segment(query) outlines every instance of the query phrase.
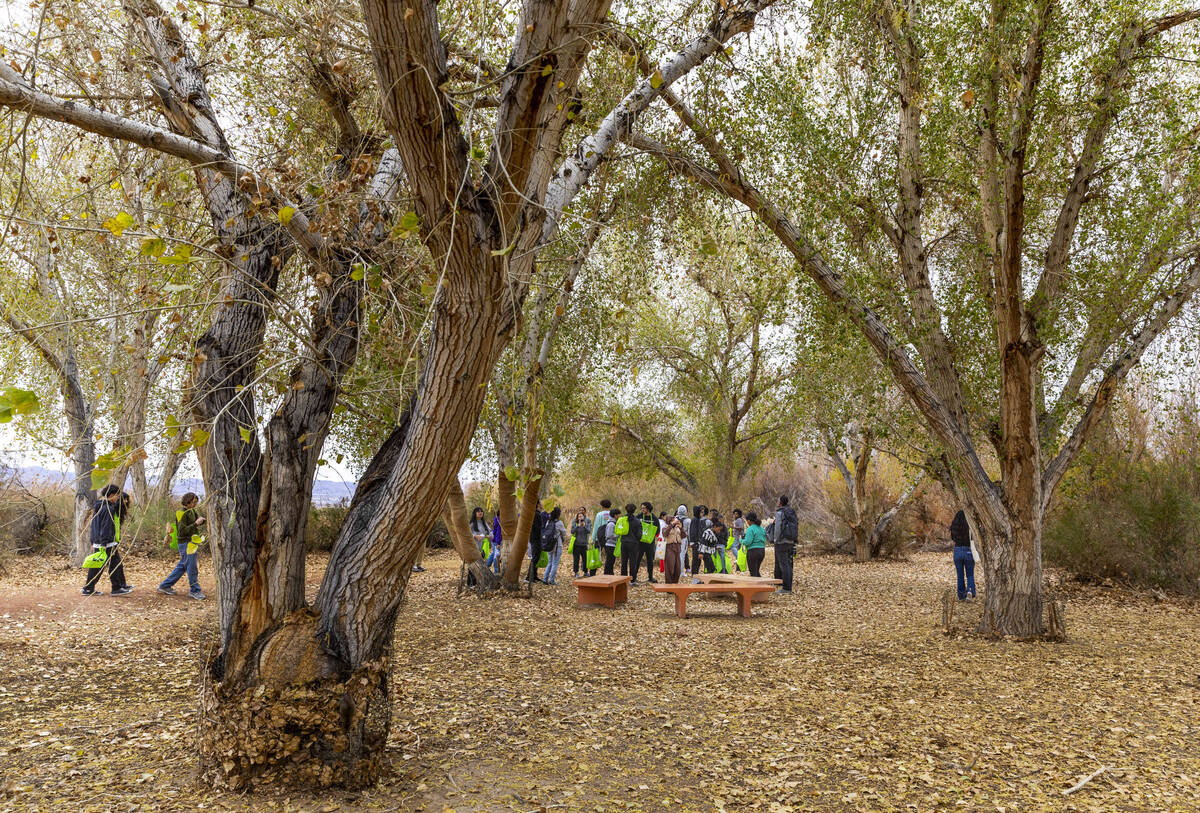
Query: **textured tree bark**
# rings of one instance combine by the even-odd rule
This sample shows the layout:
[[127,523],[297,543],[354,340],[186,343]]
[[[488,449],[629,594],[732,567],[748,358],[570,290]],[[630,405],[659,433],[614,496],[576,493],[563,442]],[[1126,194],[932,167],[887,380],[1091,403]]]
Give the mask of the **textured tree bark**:
[[982,633],[995,636],[1008,635],[1023,639],[1039,636],[1044,632],[1042,613],[1041,523],[1033,524],[1027,520],[1007,534],[984,528],[980,529],[980,544],[986,580],[984,595],[984,611],[979,628]]

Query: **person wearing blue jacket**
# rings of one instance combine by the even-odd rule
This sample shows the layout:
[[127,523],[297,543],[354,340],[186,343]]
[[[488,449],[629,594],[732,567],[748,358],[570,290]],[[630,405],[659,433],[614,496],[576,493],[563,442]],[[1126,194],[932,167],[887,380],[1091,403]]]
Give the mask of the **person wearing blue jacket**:
[[85,568],[86,578],[82,593],[86,596],[97,595],[96,586],[105,567],[108,567],[111,586],[111,595],[117,596],[129,594],[133,588],[126,581],[119,549],[119,523],[126,517],[128,503],[118,485],[110,484],[101,491],[101,498],[93,504],[90,531],[90,537],[93,552],[105,551],[107,558],[100,567]]

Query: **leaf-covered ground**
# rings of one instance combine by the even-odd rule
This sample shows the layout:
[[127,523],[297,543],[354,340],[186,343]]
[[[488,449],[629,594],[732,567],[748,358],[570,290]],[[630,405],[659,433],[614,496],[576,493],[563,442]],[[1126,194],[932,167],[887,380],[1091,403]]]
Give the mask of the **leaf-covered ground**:
[[[731,600],[689,600],[690,618],[675,619],[670,598],[639,587],[619,610],[577,609],[569,579],[539,590],[532,600],[454,598],[457,569],[449,553],[427,556],[428,572],[416,577],[399,621],[391,774],[374,789],[356,794],[265,791],[247,795],[214,793],[195,781],[195,718],[203,655],[213,638],[213,605],[159,596],[152,589],[170,563],[133,559],[127,567],[138,591],[125,598],[79,596],[77,572],[58,561],[10,558],[0,581],[0,810],[588,810],[1200,810],[1200,607],[1101,588],[1067,588],[1068,643],[987,642],[965,632],[978,617],[979,604],[960,605],[956,623],[965,634],[946,637],[940,630],[940,595],[953,575],[948,555],[921,554],[908,562],[855,565],[842,558],[800,558],[794,597],[775,596],[748,620],[735,617]],[[1103,767],[1104,771],[1069,796],[1062,792]]]

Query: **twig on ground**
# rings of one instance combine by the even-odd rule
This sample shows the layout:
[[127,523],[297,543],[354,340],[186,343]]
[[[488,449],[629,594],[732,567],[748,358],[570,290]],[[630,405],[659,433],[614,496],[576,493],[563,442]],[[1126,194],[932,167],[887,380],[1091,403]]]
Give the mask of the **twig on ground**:
[[1072,794],[1081,789],[1098,776],[1107,770],[1106,766],[1101,766],[1100,768],[1082,779],[1072,787],[1063,791],[1064,796]]

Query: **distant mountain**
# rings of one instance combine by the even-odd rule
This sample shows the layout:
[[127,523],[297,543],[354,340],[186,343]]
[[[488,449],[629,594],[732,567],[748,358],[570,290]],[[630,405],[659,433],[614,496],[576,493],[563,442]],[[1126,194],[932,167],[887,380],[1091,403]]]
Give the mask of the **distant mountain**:
[[[0,477],[6,477],[15,471],[23,484],[27,487],[59,488],[66,489],[70,487],[74,479],[70,473],[48,469],[38,466],[24,466],[16,468],[0,465]],[[318,480],[314,482],[312,500],[314,505],[327,506],[350,501],[353,495],[355,484],[334,480]],[[203,497],[204,490],[202,481],[198,478],[177,478],[172,487],[172,495],[179,496],[190,491]]]

